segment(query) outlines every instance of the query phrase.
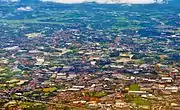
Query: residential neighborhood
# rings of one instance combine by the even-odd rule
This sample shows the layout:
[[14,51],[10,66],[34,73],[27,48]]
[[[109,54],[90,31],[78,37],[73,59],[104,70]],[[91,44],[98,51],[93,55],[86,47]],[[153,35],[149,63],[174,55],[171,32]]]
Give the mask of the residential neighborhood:
[[170,4],[164,4],[136,5],[131,6],[123,5],[102,5],[94,3],[81,4],[77,5],[70,5],[38,2],[27,6],[25,3],[3,3],[0,6],[0,28],[1,26],[0,35],[0,110],[92,110],[180,110],[180,21],[180,12],[178,12],[179,6],[170,2]]

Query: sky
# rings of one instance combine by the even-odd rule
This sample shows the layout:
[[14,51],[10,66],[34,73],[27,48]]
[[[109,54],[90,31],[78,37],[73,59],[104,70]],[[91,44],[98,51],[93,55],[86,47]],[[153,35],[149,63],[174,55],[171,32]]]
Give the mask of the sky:
[[[125,3],[140,4],[147,4],[154,3],[154,0],[40,0],[43,1],[48,1],[62,3],[75,3],[90,2],[105,3],[117,3],[117,2],[120,3]],[[160,0],[159,0],[157,1],[162,1]],[[115,2],[111,2],[114,1],[115,1]]]
[[[106,3],[124,3],[139,4],[147,4],[154,3],[154,0],[39,0],[42,1],[46,2],[47,1],[61,3],[70,3],[68,4],[75,3],[79,3],[88,2],[92,2],[103,3],[101,4]],[[17,0],[0,0],[1,1],[19,1]],[[160,2],[163,0],[158,0]],[[112,2],[113,1],[115,2]]]

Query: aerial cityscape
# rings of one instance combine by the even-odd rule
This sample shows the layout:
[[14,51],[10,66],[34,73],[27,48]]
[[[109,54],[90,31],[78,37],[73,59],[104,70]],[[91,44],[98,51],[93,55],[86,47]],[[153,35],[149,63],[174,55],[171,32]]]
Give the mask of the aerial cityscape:
[[15,0],[0,0],[0,110],[180,110],[180,0],[174,0],[169,1],[165,0],[156,0],[150,4],[116,3],[110,4],[110,0],[106,4],[102,4],[95,2],[87,2],[71,4],[52,2],[48,2],[51,0],[23,0],[19,1]]

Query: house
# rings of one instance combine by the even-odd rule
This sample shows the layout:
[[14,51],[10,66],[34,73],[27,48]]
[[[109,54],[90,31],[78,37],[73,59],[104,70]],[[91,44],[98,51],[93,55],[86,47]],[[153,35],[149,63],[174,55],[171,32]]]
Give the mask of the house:
[[61,75],[63,76],[57,76],[56,79],[66,79],[67,78],[66,75]]
[[118,59],[114,62],[118,63],[122,63],[125,64],[134,60],[130,59],[131,58],[120,58],[122,59]]
[[85,89],[84,88],[86,87],[84,86],[73,86],[73,88]]
[[145,91],[128,91],[129,94],[136,94],[138,95],[149,94]]
[[39,58],[37,57],[36,59],[37,61],[35,65],[42,65],[44,62],[45,61],[44,58]]
[[67,89],[70,91],[80,91],[80,90],[85,88],[85,86],[72,86],[72,88]]
[[89,101],[88,104],[90,108],[93,108],[98,106],[97,102],[95,101]]
[[173,81],[172,77],[162,77],[161,80],[169,83]]
[[129,104],[126,104],[128,103],[121,101],[123,100],[116,100],[115,105],[114,103],[114,107],[118,109],[119,108],[120,109],[121,108],[125,108],[129,106]]
[[178,87],[174,86],[169,86],[171,87],[165,87],[165,90],[167,90],[171,92],[176,93],[178,92]]
[[73,101],[74,104],[79,104],[80,103],[84,104],[88,101],[82,100],[78,101]]

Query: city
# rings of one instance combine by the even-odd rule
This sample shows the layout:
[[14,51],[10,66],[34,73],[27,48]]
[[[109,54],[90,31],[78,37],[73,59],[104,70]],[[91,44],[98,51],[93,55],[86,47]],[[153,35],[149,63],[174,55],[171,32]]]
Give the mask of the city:
[[171,2],[167,4],[132,5],[134,6],[116,4],[110,5],[108,4],[102,5],[94,3],[74,4],[60,4],[39,2],[30,4],[13,2],[7,3],[2,2],[0,5],[0,77],[0,109],[5,110],[73,110],[152,110],[180,110],[180,12],[180,8],[178,3]]

